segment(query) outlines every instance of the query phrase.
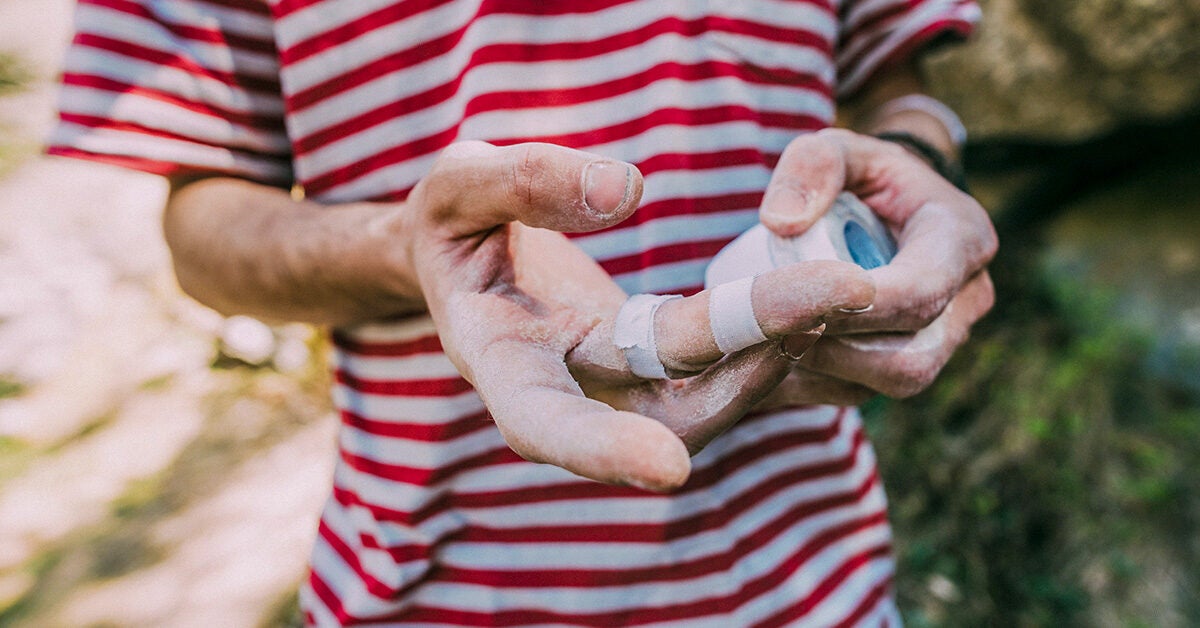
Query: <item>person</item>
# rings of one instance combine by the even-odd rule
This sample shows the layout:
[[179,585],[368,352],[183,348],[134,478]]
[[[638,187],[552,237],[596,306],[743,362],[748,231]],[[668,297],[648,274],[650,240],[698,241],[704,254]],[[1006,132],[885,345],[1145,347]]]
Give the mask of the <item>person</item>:
[[[164,229],[182,289],[218,311],[329,325],[334,348],[334,398],[341,415],[338,462],[300,601],[310,624],[677,625],[899,624],[890,586],[894,570],[884,494],[854,404],[873,394],[908,395],[927,385],[994,298],[985,268],[997,244],[985,211],[929,166],[930,154],[955,157],[955,127],[937,107],[882,105],[920,89],[910,57],[935,42],[968,34],[979,15],[973,2],[957,0],[534,1],[530,0],[81,0],[63,78],[59,124],[49,152],[129,166],[171,177]],[[839,261],[801,262],[757,277],[749,294],[765,342],[725,356],[713,338],[702,274],[711,255],[759,219],[779,235],[795,235],[813,223],[843,188],[857,193],[898,234],[899,252],[891,264],[868,272]],[[614,338],[614,321],[631,293],[680,293],[650,317],[656,356],[672,380],[636,376]],[[832,129],[839,97],[861,132]],[[866,133],[896,132],[908,148]]]

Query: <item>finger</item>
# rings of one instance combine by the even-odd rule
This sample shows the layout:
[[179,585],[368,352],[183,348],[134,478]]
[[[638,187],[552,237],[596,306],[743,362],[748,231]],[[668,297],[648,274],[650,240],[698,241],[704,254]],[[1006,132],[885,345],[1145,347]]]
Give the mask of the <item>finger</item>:
[[924,162],[894,143],[840,129],[828,129],[796,137],[785,149],[773,173],[760,210],[760,219],[768,229],[783,237],[798,236],[829,210],[838,194],[845,189],[853,192],[870,205],[882,219],[894,225],[902,225],[918,207],[931,200],[953,204],[971,199],[941,177]]
[[760,207],[759,220],[771,231],[783,237],[796,236],[804,232],[826,213],[844,187],[846,171],[843,152],[838,144],[819,134],[807,134],[798,137],[786,147],[770,179]]
[[766,397],[755,406],[754,410],[763,411],[787,407],[827,404],[845,406],[857,406],[876,396],[877,392],[859,384],[810,371],[798,366],[792,370],[780,384]]
[[[767,227],[782,235],[797,235],[825,213],[842,187],[855,193],[898,233],[898,253],[889,264],[871,271],[879,290],[872,313],[832,326],[834,332],[916,331],[931,323],[967,280],[975,275],[993,259],[999,242],[987,213],[976,201],[953,186],[923,162],[898,145],[843,130],[832,129],[796,138],[784,153],[772,179],[788,182],[795,191],[781,196],[768,190],[760,217]],[[789,202],[776,203],[777,197]]]
[[[755,322],[764,337],[774,340],[810,330],[828,320],[851,315],[870,306],[875,291],[865,271],[852,264],[834,261],[811,261],[778,268],[755,278],[751,290],[751,305]],[[717,343],[710,314],[711,289],[689,297],[668,301],[660,306],[653,320],[656,355],[670,375],[681,376],[699,372],[726,356]],[[594,328],[567,356],[568,365],[577,376],[613,383],[630,382],[638,379],[631,371],[625,354],[614,342],[614,318],[609,317]]]
[[779,342],[768,342],[736,353],[687,382],[661,415],[655,415],[680,438],[693,455],[734,424],[775,389],[791,370],[795,363],[781,348]]
[[678,436],[693,455],[735,423],[764,398],[787,376],[796,362],[782,351],[779,343],[766,343],[736,353],[696,377],[683,381],[645,381],[634,387],[621,386],[589,391],[589,395],[618,407],[656,418]]
[[491,343],[477,354],[466,359],[471,365],[472,381],[508,444],[517,453],[528,460],[556,465],[582,476],[608,483],[626,484],[658,491],[670,490],[684,484],[690,472],[690,456],[680,439],[661,423],[642,415],[614,410],[601,402],[586,398],[553,350],[529,342],[509,340]]
[[957,349],[969,336],[971,326],[989,310],[995,300],[992,285],[987,273],[982,273],[967,284],[936,319],[928,326],[913,334],[827,335],[804,356],[800,363],[808,370],[862,385],[891,397],[902,398],[918,394],[931,383]]
[[[753,281],[751,295],[753,316],[762,335],[771,340],[810,330],[825,322],[868,308],[874,299],[874,287],[868,279],[865,271],[853,264],[834,261],[810,261],[778,268],[758,276]],[[715,289],[708,289],[688,299],[672,301],[663,305],[655,322],[659,357],[668,368],[681,373],[696,373],[725,356],[715,338],[723,331],[715,328],[724,325],[724,321],[714,321],[711,299]]]
[[875,308],[863,316],[837,323],[831,331],[837,333],[896,332],[913,332],[928,325],[941,314],[942,310],[972,277],[976,277],[992,258],[995,252],[994,232],[986,215],[981,210],[973,217],[948,206],[930,203],[916,210],[903,229],[897,254],[889,264],[869,271],[877,286]]
[[477,140],[453,144],[442,151],[430,172],[410,194],[409,200],[425,209],[429,221],[456,236],[465,236],[487,231],[497,225],[515,221],[562,232],[590,231],[620,222],[636,209],[642,190],[642,177],[633,165],[550,144],[528,143],[500,148]]

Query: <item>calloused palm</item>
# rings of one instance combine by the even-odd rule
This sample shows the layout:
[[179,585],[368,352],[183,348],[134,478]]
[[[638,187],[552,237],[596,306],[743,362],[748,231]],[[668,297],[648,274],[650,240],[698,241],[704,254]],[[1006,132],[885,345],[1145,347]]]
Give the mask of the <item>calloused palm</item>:
[[779,346],[782,338],[793,355],[816,340],[808,332],[841,310],[859,310],[870,304],[875,291],[866,274],[851,263],[817,262],[789,266],[758,277],[751,295],[757,320],[770,342],[725,357],[716,346],[707,319],[708,293],[667,302],[655,319],[660,358],[677,380],[646,380],[634,376],[612,340],[612,322],[626,296],[604,271],[560,233],[594,230],[618,223],[634,211],[641,196],[642,179],[634,167],[586,153],[543,144],[527,144],[502,148],[472,141],[447,148],[408,199],[409,215],[403,227],[417,230],[409,255],[448,357],[478,391],[510,446],[528,460],[550,463],[597,480],[665,490],[682,485],[690,471],[690,456],[761,400],[788,374],[794,363]]

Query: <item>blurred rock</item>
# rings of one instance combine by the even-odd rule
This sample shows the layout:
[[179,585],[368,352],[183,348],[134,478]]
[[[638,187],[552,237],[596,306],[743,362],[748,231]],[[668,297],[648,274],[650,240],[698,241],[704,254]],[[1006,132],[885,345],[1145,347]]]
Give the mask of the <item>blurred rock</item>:
[[934,92],[962,115],[975,139],[1020,138],[1055,141],[1073,141],[1103,133],[1122,124],[1175,118],[1200,108],[1200,0],[981,0],[985,14],[983,23],[972,42],[931,54],[926,63]]
[[15,56],[22,61],[22,67],[28,66],[34,75],[34,83],[17,93],[9,94],[0,100],[0,129],[8,135],[5,139],[8,143],[30,141],[35,143],[47,136],[56,119],[53,106],[56,90],[54,78],[58,71],[72,32],[71,14],[75,4],[70,0],[5,0],[0,3],[0,52]]
[[260,321],[251,317],[236,315],[225,320],[220,335],[222,353],[252,365],[262,365],[270,359],[276,348],[276,340],[271,327]]
[[[71,353],[88,340],[84,331],[90,329],[106,334],[143,336],[144,322],[117,311],[115,294],[130,296],[127,283],[148,283],[169,272],[168,252],[160,234],[159,219],[166,188],[158,177],[63,159],[43,158],[31,161],[0,180],[0,252],[0,372],[12,374],[25,383],[35,384],[68,367]],[[111,329],[103,328],[101,320],[111,310],[114,318]]]

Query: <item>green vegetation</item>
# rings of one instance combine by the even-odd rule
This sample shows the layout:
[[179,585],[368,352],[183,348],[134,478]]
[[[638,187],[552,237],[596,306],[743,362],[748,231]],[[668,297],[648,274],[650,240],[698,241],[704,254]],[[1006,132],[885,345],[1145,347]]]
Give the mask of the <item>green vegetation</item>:
[[0,400],[18,396],[23,393],[25,388],[24,385],[19,382],[0,376]]
[[910,626],[1200,625],[1200,481],[1200,402],[1195,391],[1157,377],[1146,368],[1155,339],[1112,316],[1114,296],[1082,280],[1044,272],[1039,244],[1031,237],[1007,244],[993,270],[999,296],[997,306],[931,389],[903,403],[877,400],[865,409],[889,495],[897,542],[899,603]]
[[[41,626],[60,604],[82,589],[154,566],[169,558],[176,548],[156,540],[156,527],[222,489],[229,478],[229,470],[279,443],[300,428],[322,418],[327,411],[327,374],[316,365],[310,374],[298,377],[279,374],[268,369],[238,367],[213,372],[221,381],[203,401],[206,419],[203,429],[164,470],[126,483],[124,491],[109,503],[107,518],[74,530],[68,535],[47,544],[20,569],[34,578],[31,587],[9,602],[0,600],[0,626]],[[295,590],[264,611],[270,625],[301,625],[295,598]],[[0,480],[4,479],[9,464],[5,456],[27,461],[48,450],[37,451],[15,440],[0,438]],[[109,415],[86,425],[83,432],[90,433],[113,421]],[[149,388],[160,393],[173,383],[155,381]]]
[[[32,81],[33,75],[29,68],[13,54],[0,51],[0,98],[18,92]],[[5,124],[0,123],[0,176],[18,163],[25,157],[36,151],[36,143],[22,138]],[[4,397],[3,381],[0,379],[0,398]]]
[[0,435],[0,488],[7,481],[23,472],[36,456],[34,449],[20,440],[10,436]]
[[18,58],[10,53],[0,52],[0,95],[19,90],[31,80],[31,73]]

